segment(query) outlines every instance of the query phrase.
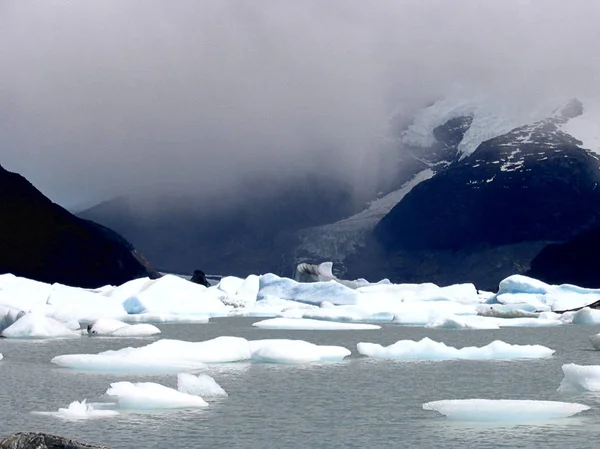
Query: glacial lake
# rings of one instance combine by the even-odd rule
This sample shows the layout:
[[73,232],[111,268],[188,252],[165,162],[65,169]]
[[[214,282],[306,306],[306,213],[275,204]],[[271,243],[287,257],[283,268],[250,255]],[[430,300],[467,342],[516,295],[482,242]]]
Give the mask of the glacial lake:
[[[284,338],[300,339],[323,345],[341,345],[351,350],[353,354],[341,363],[286,365],[259,363],[240,363],[211,365],[205,370],[229,393],[229,397],[213,401],[206,409],[122,414],[114,418],[77,421],[66,421],[50,416],[35,415],[31,411],[55,411],[75,400],[96,402],[114,381],[150,381],[176,387],[176,375],[99,374],[79,372],[55,366],[49,360],[56,355],[75,353],[92,353],[131,346],[143,346],[159,338],[89,338],[35,341],[1,339],[0,347],[4,360],[0,361],[0,437],[19,431],[40,431],[53,433],[116,449],[151,448],[393,448],[595,448],[600,430],[600,393],[558,393],[557,389],[563,377],[561,367],[565,363],[600,366],[600,352],[592,349],[587,336],[600,332],[600,325],[569,325],[541,328],[505,328],[497,330],[454,330],[386,325],[380,330],[356,331],[314,331],[262,330],[250,326],[259,318],[220,318],[205,324],[157,324],[163,333],[158,337],[202,342],[225,334],[249,339]],[[423,336],[457,347],[485,345],[497,339],[513,344],[541,344],[557,351],[552,358],[514,361],[438,361],[418,362],[375,360],[357,355],[356,344],[362,341],[388,345],[402,339],[420,340]],[[435,412],[422,410],[422,404],[433,400],[469,398],[551,400],[582,403],[591,406],[590,410],[570,418],[524,425],[454,422]]]

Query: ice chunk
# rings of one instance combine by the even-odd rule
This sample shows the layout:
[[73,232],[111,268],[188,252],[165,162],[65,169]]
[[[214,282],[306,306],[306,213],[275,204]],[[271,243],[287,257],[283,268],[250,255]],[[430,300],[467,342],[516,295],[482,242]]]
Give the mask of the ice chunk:
[[237,308],[242,307],[248,307],[255,303],[259,289],[259,284],[260,280],[259,276],[251,275],[244,279],[243,279],[232,276],[223,277],[217,285],[216,288],[226,293],[227,297],[222,301],[226,304]]
[[149,373],[158,372],[162,373],[175,372],[197,369],[204,367],[206,363],[221,363],[241,361],[251,359],[251,350],[247,340],[242,338],[222,336],[211,340],[200,342],[191,342],[165,339],[137,348],[129,347],[114,351],[105,351],[98,354],[74,354],[62,355],[54,357],[51,362],[64,367],[88,371],[120,371]]
[[15,322],[25,314],[25,312],[17,308],[12,307],[8,306],[4,306],[0,305],[0,332],[12,325]]
[[325,301],[338,305],[346,305],[355,304],[360,293],[335,281],[307,283],[300,283],[288,278],[282,278],[273,274],[267,274],[260,277],[258,299],[268,296],[272,296],[284,299],[311,304],[318,305]]
[[3,358],[3,356],[0,352],[0,360],[4,359]]
[[130,324],[135,323],[196,323],[194,324],[203,323],[208,323],[210,317],[202,315],[188,315],[166,314],[142,313],[141,314],[129,315],[125,315],[118,318],[122,321]]
[[495,319],[487,319],[483,317],[471,316],[454,316],[446,318],[435,319],[427,323],[426,327],[434,328],[457,329],[500,329]]
[[505,309],[498,307],[493,307],[489,306],[482,308],[478,308],[477,313],[482,316],[500,318],[510,319],[515,318],[538,318],[541,313],[529,311],[521,309]]
[[171,409],[207,407],[208,403],[198,396],[185,393],[176,390],[156,383],[148,382],[131,383],[126,381],[112,383],[106,394],[116,398],[119,408],[131,410],[148,410]]
[[82,333],[70,329],[66,324],[36,312],[30,312],[21,317],[17,321],[2,332],[2,335],[7,338],[38,338],[36,339],[53,338],[79,337]]
[[119,415],[119,412],[115,410],[99,409],[94,408],[91,404],[86,403],[85,398],[82,402],[74,401],[66,408],[59,408],[57,412],[32,412],[35,414],[46,415],[69,420],[78,420],[93,419],[113,417]]
[[391,322],[394,318],[394,313],[383,310],[379,310],[375,307],[355,306],[336,306],[328,302],[323,302],[320,308],[313,309],[308,311],[304,311],[300,316],[304,318],[342,322]]
[[85,289],[67,286],[60,284],[53,284],[50,293],[46,302],[56,312],[52,315],[58,319],[66,319],[63,317],[69,317],[79,321],[83,321],[87,322],[96,320],[100,318],[117,318],[125,313],[123,306],[119,301]]
[[590,340],[594,349],[599,350],[600,350],[600,334],[596,334],[589,337]]
[[0,275],[0,304],[28,311],[33,307],[40,306],[45,304],[52,289],[51,285],[21,277],[15,276],[11,274]]
[[136,324],[132,325],[118,320],[110,319],[101,319],[88,326],[88,334],[93,335],[123,337],[134,337],[149,336],[161,333],[160,329],[150,324]]
[[369,324],[353,323],[341,323],[337,322],[307,319],[274,318],[253,323],[253,326],[266,329],[278,329],[301,330],[367,330],[380,329],[381,326]]
[[302,311],[317,309],[317,306],[316,306],[294,301],[286,300],[270,296],[260,298],[262,299],[246,307],[236,309],[230,314],[236,316],[265,317],[272,317],[284,313],[288,314],[297,313],[289,311],[298,311],[296,316],[301,317],[303,313]]
[[360,342],[357,346],[358,352],[369,357],[385,359],[420,360],[442,360],[459,359],[478,360],[536,358],[550,357],[555,351],[546,347],[538,345],[513,345],[497,340],[483,347],[465,347],[460,349],[446,345],[441,342],[436,342],[426,337],[419,341],[401,340],[387,347],[377,344]]
[[273,339],[261,340],[251,341],[250,344],[252,351],[252,359],[259,362],[291,364],[317,362],[334,361],[340,361],[352,353],[348,349],[336,346],[320,346],[301,340]]
[[590,407],[582,404],[551,401],[517,400],[463,399],[465,400],[444,400],[430,402],[423,404],[423,409],[436,411],[444,415],[449,419],[454,420],[477,422],[521,422],[542,421],[552,419],[566,418],[589,409]]
[[600,310],[592,309],[585,307],[574,314],[572,318],[572,324],[600,324]]
[[422,284],[384,284],[372,285],[358,288],[357,291],[363,294],[367,298],[387,298],[396,302],[431,301],[450,301],[465,304],[474,304],[480,301],[476,288],[473,284],[457,284],[444,287],[440,287],[432,283],[424,283]]
[[163,314],[221,316],[227,315],[229,308],[223,304],[222,299],[226,296],[220,290],[193,283],[174,275],[166,275],[150,283],[140,292],[124,301],[123,306],[126,312],[130,314],[150,313]]
[[218,397],[228,397],[227,393],[211,376],[204,374],[195,375],[187,373],[179,373],[177,376],[177,388],[180,392],[203,397],[203,398]]
[[600,365],[584,366],[571,363],[562,366],[564,376],[558,389],[559,392],[587,391],[596,392],[600,391]]

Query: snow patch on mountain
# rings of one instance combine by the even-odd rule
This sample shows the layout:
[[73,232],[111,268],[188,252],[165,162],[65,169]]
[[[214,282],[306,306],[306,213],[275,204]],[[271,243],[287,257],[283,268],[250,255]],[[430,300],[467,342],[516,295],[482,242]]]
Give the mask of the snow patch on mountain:
[[582,142],[580,147],[594,152],[600,155],[600,103],[590,103],[586,102],[584,105],[584,110],[583,114],[570,120],[563,124],[560,128],[563,132],[569,134]]
[[367,208],[359,213],[334,223],[306,229],[300,232],[301,243],[297,250],[303,250],[314,256],[331,258],[335,260],[342,260],[364,242],[366,236],[384,216],[410,192],[416,185],[432,177],[435,173],[430,169],[425,169],[414,176],[399,189],[371,202]]
[[487,99],[459,100],[449,97],[440,100],[425,108],[415,115],[413,122],[403,134],[400,139],[401,143],[409,146],[428,147],[434,144],[435,140],[432,130],[446,122],[452,118],[460,116],[473,116],[473,121],[457,148],[461,159],[473,153],[482,142],[504,134],[515,128],[547,118],[552,114],[555,104],[550,104],[533,108],[526,108]]

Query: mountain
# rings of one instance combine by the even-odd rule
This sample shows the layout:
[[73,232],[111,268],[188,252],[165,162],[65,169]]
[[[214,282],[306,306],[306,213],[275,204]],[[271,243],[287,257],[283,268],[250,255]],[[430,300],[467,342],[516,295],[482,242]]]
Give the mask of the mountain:
[[564,243],[551,244],[543,248],[531,262],[531,268],[526,274],[548,283],[555,284],[567,283],[589,288],[600,288],[600,265],[597,258],[600,253],[600,226],[579,234]]
[[109,284],[118,285],[135,278],[149,276],[154,278],[158,275],[144,258],[129,242],[109,228],[90,221],[78,218],[48,199],[21,175],[10,172],[0,166],[0,249],[0,273],[10,273],[49,283],[60,283],[80,287],[93,288]]
[[489,289],[506,275],[525,271],[538,252],[549,243],[566,241],[577,234],[600,224],[600,165],[598,155],[582,148],[582,142],[563,130],[564,125],[584,112],[580,101],[573,100],[547,118],[514,129],[482,142],[472,153],[463,156],[430,178],[416,185],[375,227],[366,248],[352,260],[354,264],[364,265],[361,260],[378,260],[377,269],[390,277],[411,282],[432,281],[442,283],[470,281]]
[[364,206],[353,199],[352,185],[338,181],[310,175],[292,181],[284,187],[275,187],[266,182],[262,185],[255,183],[243,187],[238,193],[238,201],[221,201],[229,208],[217,203],[207,202],[198,194],[194,192],[168,200],[161,198],[149,199],[135,196],[116,198],[79,213],[79,217],[99,222],[120,232],[153,261],[164,271],[191,273],[195,269],[201,269],[207,273],[245,276],[249,274],[270,272],[292,274],[296,263],[290,255],[298,243],[297,232],[301,229],[338,220],[359,210]]

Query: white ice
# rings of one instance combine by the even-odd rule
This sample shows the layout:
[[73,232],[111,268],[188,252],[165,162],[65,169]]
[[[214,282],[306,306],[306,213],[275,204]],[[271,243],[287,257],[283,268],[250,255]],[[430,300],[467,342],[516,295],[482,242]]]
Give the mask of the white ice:
[[352,352],[347,349],[337,346],[320,346],[301,340],[270,339],[268,340],[261,340],[251,341],[250,345],[252,352],[252,359],[260,362],[290,364],[294,364],[316,362],[322,362],[341,361]]
[[139,337],[155,335],[161,333],[160,329],[150,324],[134,324],[132,325],[118,320],[110,319],[100,319],[93,323],[88,329],[88,333],[91,335],[120,337]]
[[66,408],[59,408],[57,412],[32,412],[36,414],[51,416],[68,420],[81,420],[113,417],[119,415],[119,412],[115,410],[100,409],[96,409],[84,399],[82,402],[74,401]]
[[595,350],[600,350],[600,334],[596,334],[589,337],[591,343]]
[[73,330],[64,323],[36,312],[30,312],[21,317],[12,325],[2,331],[2,335],[7,338],[24,338],[37,339],[56,338],[77,337],[81,336],[81,332]]
[[187,373],[179,373],[177,376],[177,390],[183,393],[199,396],[204,398],[223,397],[227,397],[228,395],[226,391],[210,376],[206,374],[195,375]]
[[562,365],[563,374],[564,376],[558,389],[559,392],[566,392],[585,391],[596,392],[600,391],[600,365],[583,366],[572,363]]
[[0,352],[0,360],[4,359],[3,358],[3,356]]
[[582,404],[551,401],[521,400],[498,400],[476,399],[465,399],[463,400],[444,400],[430,402],[423,404],[423,409],[436,411],[444,415],[450,420],[477,422],[521,422],[542,421],[569,417],[591,408]]
[[578,311],[573,314],[571,322],[573,324],[585,325],[586,324],[600,324],[600,310],[592,309],[586,307]]
[[12,325],[15,322],[22,316],[26,313],[18,308],[7,306],[0,305],[0,332]]
[[300,283],[288,278],[282,278],[274,274],[266,274],[260,277],[258,299],[260,302],[261,297],[269,296],[316,305],[320,305],[322,302],[327,301],[337,305],[344,305],[355,304],[360,293],[335,281],[307,283]]
[[441,342],[436,342],[426,337],[419,341],[401,340],[389,346],[385,347],[379,344],[361,342],[356,345],[359,353],[369,357],[383,359],[420,360],[449,360],[453,359],[476,360],[487,360],[500,359],[504,360],[530,358],[539,358],[550,357],[555,351],[546,347],[538,345],[513,345],[497,340],[483,347],[465,347],[460,349],[446,345]]
[[208,288],[202,285],[196,284],[174,275],[166,275],[145,285],[144,289],[126,300],[122,303],[126,312],[130,314],[150,313],[159,314],[174,314],[216,316],[228,315],[229,309],[221,300],[227,295],[215,288]]
[[176,340],[163,339],[138,348],[129,347],[114,351],[105,351],[98,354],[73,354],[57,356],[53,358],[51,362],[64,367],[87,371],[116,371],[139,372],[177,372],[202,368],[207,363],[221,363],[242,361],[251,359],[251,353],[248,341],[242,338],[222,336],[211,340],[200,342],[191,342]]
[[273,318],[253,323],[254,328],[255,327],[266,329],[308,330],[370,330],[381,329],[381,326],[371,324],[353,323],[344,323],[320,320],[307,319]]
[[116,398],[119,409],[136,410],[151,410],[170,409],[193,408],[205,407],[209,404],[199,396],[188,394],[156,383],[146,382],[133,383],[124,381],[112,383],[105,395]]

